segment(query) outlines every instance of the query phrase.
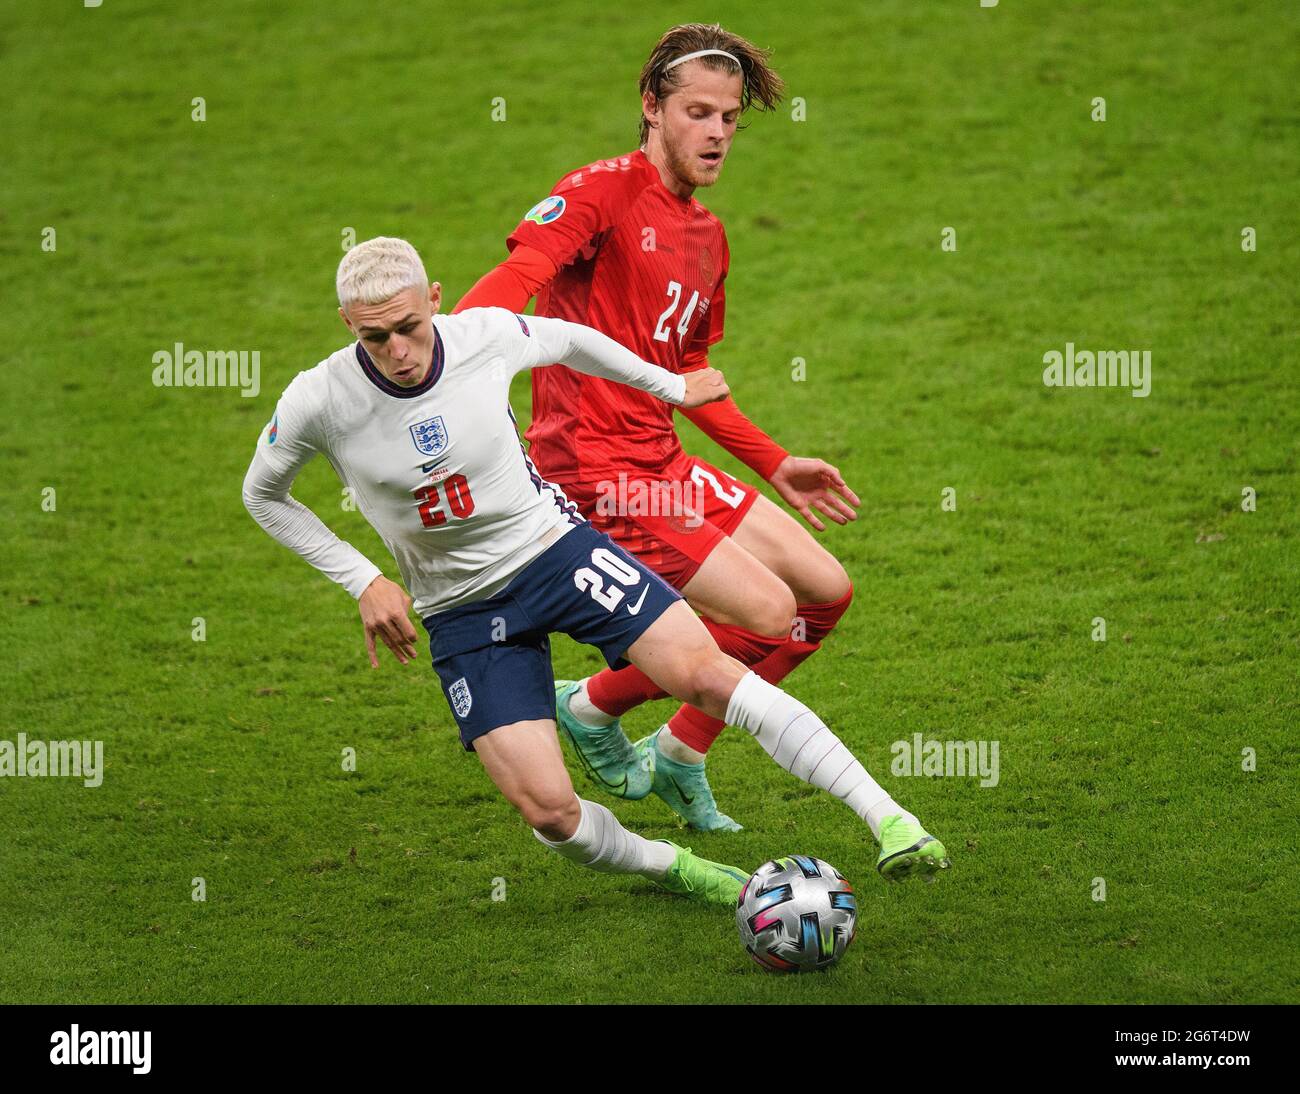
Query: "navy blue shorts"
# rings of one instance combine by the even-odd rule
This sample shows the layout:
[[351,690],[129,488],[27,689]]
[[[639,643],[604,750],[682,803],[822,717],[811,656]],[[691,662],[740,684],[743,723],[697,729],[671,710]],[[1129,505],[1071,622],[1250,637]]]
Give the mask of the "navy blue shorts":
[[432,661],[457,724],[464,747],[472,752],[474,740],[497,727],[524,720],[555,718],[554,676],[551,664],[549,634],[559,632],[598,648],[612,668],[623,667],[626,651],[681,595],[605,535],[585,522],[575,526],[530,563],[497,595],[426,617],[423,622],[429,634]]

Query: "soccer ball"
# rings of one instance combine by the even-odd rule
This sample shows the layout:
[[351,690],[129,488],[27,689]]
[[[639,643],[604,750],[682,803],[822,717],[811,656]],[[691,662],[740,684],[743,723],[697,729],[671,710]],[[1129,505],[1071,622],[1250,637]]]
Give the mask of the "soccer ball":
[[794,855],[767,862],[755,871],[738,896],[736,918],[742,944],[757,963],[769,971],[800,972],[826,969],[839,960],[856,934],[856,901],[851,886],[834,867],[822,860],[810,856]]

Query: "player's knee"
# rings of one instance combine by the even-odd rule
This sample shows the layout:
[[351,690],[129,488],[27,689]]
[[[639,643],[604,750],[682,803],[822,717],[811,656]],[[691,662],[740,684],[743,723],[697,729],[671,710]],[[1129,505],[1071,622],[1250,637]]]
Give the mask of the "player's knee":
[[846,607],[852,601],[853,587],[852,582],[842,564],[836,559],[831,557],[830,576],[829,574],[830,595],[826,598],[826,602],[846,601]]
[[518,803],[519,810],[525,821],[545,838],[554,842],[566,840],[572,836],[577,829],[581,813],[580,805],[576,796],[570,795],[567,799],[556,797],[530,797]]
[[716,649],[711,656],[701,657],[690,674],[689,688],[693,694],[686,700],[689,704],[715,716],[721,717],[736,686],[747,670],[738,661]]
[[834,606],[835,620],[846,611],[852,600],[853,588],[852,582],[844,568],[836,559],[829,555],[819,577],[818,587],[815,595],[809,598],[808,603],[812,604]]
[[766,637],[783,638],[789,635],[797,610],[795,595],[784,583],[775,582],[770,589],[766,589],[748,613],[749,630]]
[[810,605],[834,604],[851,596],[853,589],[851,579],[841,563],[830,552],[821,551],[816,559],[804,570],[800,584],[799,599],[801,604]]

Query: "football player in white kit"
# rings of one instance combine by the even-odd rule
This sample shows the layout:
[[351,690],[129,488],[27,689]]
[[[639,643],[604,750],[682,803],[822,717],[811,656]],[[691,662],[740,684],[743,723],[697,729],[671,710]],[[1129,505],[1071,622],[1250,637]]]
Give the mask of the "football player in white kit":
[[[317,453],[325,455],[391,553],[430,636],[432,660],[466,749],[476,752],[490,777],[546,846],[591,870],[639,874],[678,894],[733,907],[748,873],[703,859],[667,840],[651,841],[626,830],[605,806],[576,797],[556,735],[549,633],[561,632],[599,648],[611,666],[633,663],[670,694],[746,730],[787,771],[839,797],[878,833],[882,820],[899,815],[914,823],[811,710],[725,654],[678,593],[581,517],[559,488],[541,478],[522,448],[508,400],[510,379],[522,369],[561,365],[637,387],[675,405],[693,408],[727,395],[721,374],[710,368],[679,375],[641,360],[602,333],[558,319],[520,316],[496,307],[439,315],[440,285],[431,285],[417,251],[404,240],[381,237],[359,244],[345,255],[336,274],[340,315],[357,340],[291,381],[261,437],[243,485],[244,504],[259,525],[357,598],[372,666],[377,635],[403,664],[415,656],[416,633],[408,616],[412,598],[360,552],[339,538],[288,493],[296,474]],[[931,872],[948,864],[942,844],[923,832],[908,846],[883,844],[877,865],[888,878]]]

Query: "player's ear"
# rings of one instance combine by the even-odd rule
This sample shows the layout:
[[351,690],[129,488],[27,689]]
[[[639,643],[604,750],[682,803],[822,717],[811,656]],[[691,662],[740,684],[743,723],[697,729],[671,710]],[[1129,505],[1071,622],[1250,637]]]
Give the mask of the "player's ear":
[[439,282],[434,282],[430,285],[429,292],[429,299],[433,313],[438,313],[441,299],[441,287]]
[[352,323],[341,305],[338,309],[339,314],[349,331],[355,333]]
[[647,122],[651,128],[657,128],[658,122],[659,103],[655,95],[649,91],[645,91],[642,96],[643,115]]

